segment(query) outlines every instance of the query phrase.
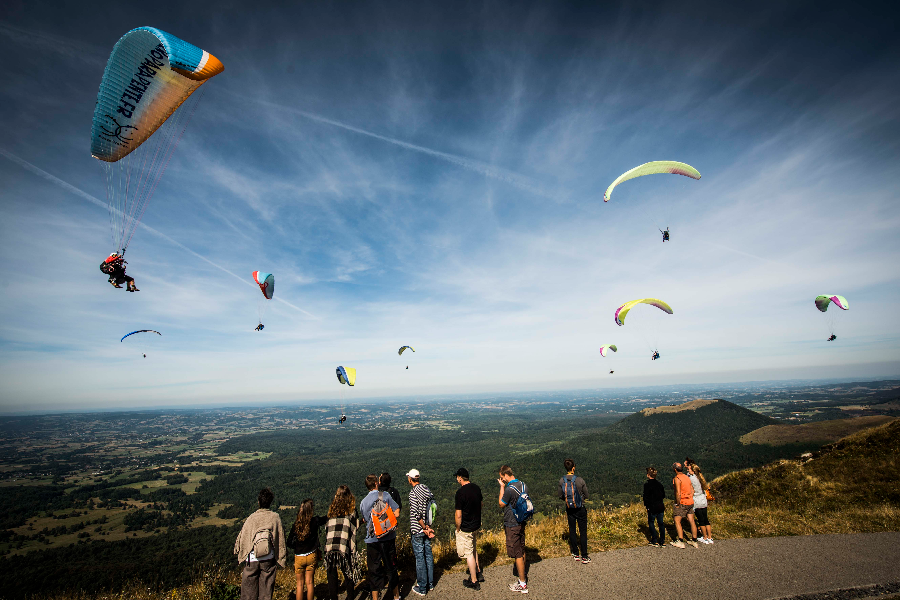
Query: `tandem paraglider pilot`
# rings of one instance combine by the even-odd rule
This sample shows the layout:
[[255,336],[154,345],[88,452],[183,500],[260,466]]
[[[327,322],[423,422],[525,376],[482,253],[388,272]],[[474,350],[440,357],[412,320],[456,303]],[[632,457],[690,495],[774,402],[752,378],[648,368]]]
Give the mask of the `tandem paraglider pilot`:
[[121,288],[123,283],[127,283],[127,288],[129,292],[133,292],[140,291],[136,288],[134,279],[126,274],[126,262],[123,257],[116,252],[112,252],[100,265],[100,270],[109,276],[108,282],[116,288]]

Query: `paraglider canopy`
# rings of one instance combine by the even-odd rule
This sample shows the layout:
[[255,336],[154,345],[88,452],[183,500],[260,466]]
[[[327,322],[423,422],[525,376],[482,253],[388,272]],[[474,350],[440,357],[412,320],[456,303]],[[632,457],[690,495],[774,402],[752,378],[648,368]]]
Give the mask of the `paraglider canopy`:
[[259,271],[255,271],[251,274],[254,280],[260,288],[262,293],[266,299],[272,299],[274,295],[275,284],[274,275],[272,274]]
[[182,106],[202,84],[223,71],[224,67],[216,57],[196,46],[170,34],[152,27],[139,27],[128,32],[118,40],[109,57],[99,89],[91,129],[91,154],[104,165],[113,241],[119,253],[127,247],[160,180],[196,106],[196,100],[190,102],[191,106]]
[[338,366],[336,370],[337,380],[342,384],[346,384],[350,386],[354,386],[356,379],[356,368],[346,368],[342,366]]
[[607,344],[600,347],[600,352],[601,356],[606,357],[608,353],[609,350],[612,350],[613,352],[617,352],[617,348],[615,345],[611,344]]
[[157,331],[153,330],[138,330],[127,334],[121,338],[120,342],[124,341],[124,339],[132,335],[139,333],[147,332],[148,333],[156,333],[156,334],[161,336],[161,333]]
[[614,315],[616,324],[620,326],[624,325],[625,318],[629,311],[635,306],[639,304],[648,304],[656,307],[668,314],[673,314],[673,310],[668,304],[661,300],[653,298],[644,298],[627,302],[621,306],[616,310]]
[[832,304],[843,310],[849,310],[849,303],[843,296],[837,295],[818,295],[815,300],[815,304],[818,310],[822,312],[826,312],[830,304]]
[[405,345],[407,346],[402,346],[398,351],[398,355],[402,355],[404,351],[404,350],[408,349],[414,352],[415,352],[414,348],[410,347],[412,346]]
[[674,161],[652,161],[634,168],[624,173],[614,180],[607,189],[604,194],[604,202],[609,202],[613,189],[619,184],[628,180],[647,175],[656,174],[672,174],[683,175],[698,180],[701,178],[701,174],[693,167],[685,163]]

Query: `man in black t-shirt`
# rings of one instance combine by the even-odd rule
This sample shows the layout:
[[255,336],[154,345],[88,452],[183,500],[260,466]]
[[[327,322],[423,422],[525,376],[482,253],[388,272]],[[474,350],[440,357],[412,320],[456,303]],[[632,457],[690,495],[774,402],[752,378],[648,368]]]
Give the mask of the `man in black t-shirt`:
[[469,472],[464,468],[459,468],[455,475],[460,486],[455,496],[456,543],[458,556],[467,561],[469,576],[463,580],[464,587],[480,590],[480,582],[484,582],[484,577],[481,571],[478,559],[476,543],[476,534],[481,526],[481,516],[483,504],[483,497],[480,489],[476,484],[469,482]]

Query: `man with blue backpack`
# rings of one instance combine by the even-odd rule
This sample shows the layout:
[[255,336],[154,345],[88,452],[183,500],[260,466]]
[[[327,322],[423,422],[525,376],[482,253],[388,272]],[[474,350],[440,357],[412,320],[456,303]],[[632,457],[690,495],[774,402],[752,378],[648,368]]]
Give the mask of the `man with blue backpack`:
[[504,523],[507,553],[509,557],[515,560],[516,571],[519,581],[509,584],[509,590],[525,594],[529,591],[526,580],[525,555],[525,533],[527,521],[534,515],[534,506],[530,498],[527,485],[516,478],[510,466],[504,465],[500,467],[498,481],[500,488],[498,501],[500,506],[504,509]]
[[[567,473],[559,482],[560,489],[559,498],[565,501],[569,532],[569,540],[570,550],[575,561],[587,564],[591,562],[587,549],[587,513],[584,501],[588,499],[588,492],[584,480],[574,474],[575,462],[568,458],[563,462]],[[576,537],[576,523],[580,536],[580,554],[579,551],[579,541]]]

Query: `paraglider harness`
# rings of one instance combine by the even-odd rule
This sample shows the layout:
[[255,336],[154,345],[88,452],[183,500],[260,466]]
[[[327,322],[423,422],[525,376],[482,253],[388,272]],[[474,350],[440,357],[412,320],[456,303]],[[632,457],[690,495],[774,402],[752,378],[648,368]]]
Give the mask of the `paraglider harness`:
[[828,341],[832,341],[836,340],[836,336],[837,335],[833,334],[826,340]]
[[669,241],[670,237],[670,232],[669,234],[668,226],[667,229],[663,231],[664,230],[660,230],[662,234],[663,238],[663,242]]
[[656,360],[661,357],[658,351],[654,351],[652,355],[651,360]]
[[261,323],[259,323],[257,327],[256,326],[255,331],[261,331],[264,329],[264,325]]

